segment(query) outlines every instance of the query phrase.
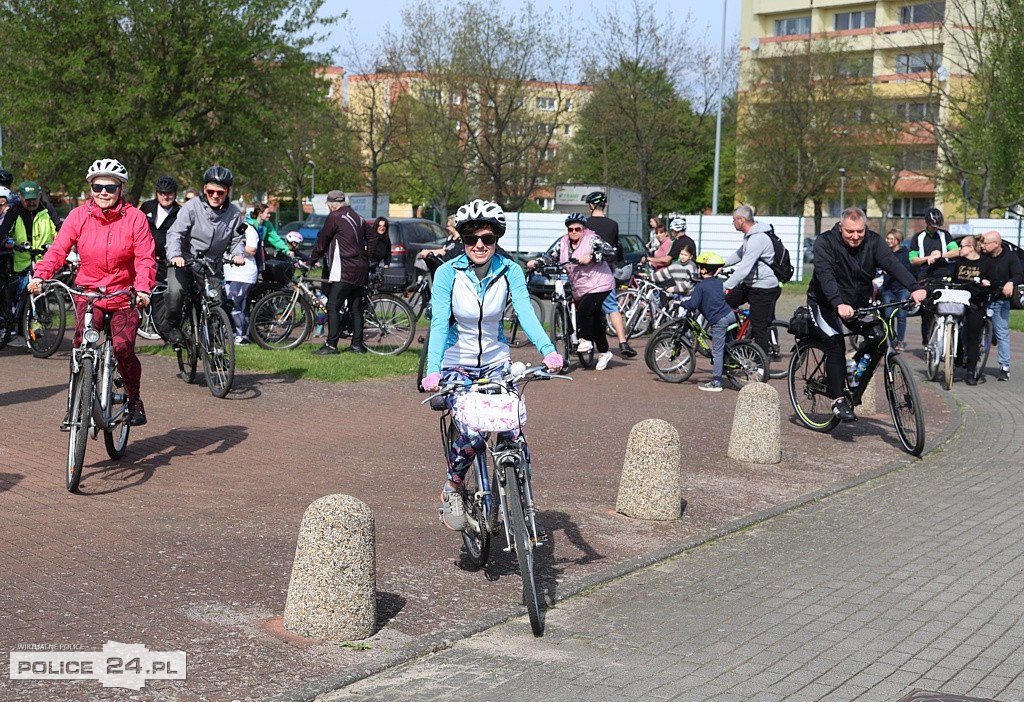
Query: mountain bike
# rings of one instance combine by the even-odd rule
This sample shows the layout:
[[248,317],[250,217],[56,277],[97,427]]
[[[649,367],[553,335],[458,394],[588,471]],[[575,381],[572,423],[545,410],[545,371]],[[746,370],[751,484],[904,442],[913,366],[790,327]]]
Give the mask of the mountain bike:
[[[315,322],[316,311],[327,314],[326,301],[318,296],[305,272],[309,269],[296,263],[296,267],[301,269],[298,277],[289,283],[286,289],[267,294],[253,308],[250,318],[250,336],[262,348],[273,350],[296,348],[309,338]],[[408,304],[394,295],[373,291],[367,286],[362,291],[364,342],[370,352],[380,355],[396,355],[402,353],[411,345],[415,332],[415,314]]]
[[[712,339],[710,330],[702,322],[703,317],[694,310],[685,310],[685,314],[679,319],[663,326],[655,332],[645,351],[645,363],[658,377],[667,382],[682,383],[689,379],[694,371],[697,353],[712,358]],[[770,375],[770,364],[766,352],[749,338],[744,339],[736,338],[737,332],[742,326],[738,322],[730,327],[730,337],[726,342],[723,360],[723,377],[734,389],[741,389],[744,385],[754,382],[767,382]]]
[[[12,334],[20,331],[29,351],[37,358],[48,358],[56,352],[64,338],[68,316],[65,294],[57,288],[45,289],[36,296],[24,291],[18,296],[17,289],[20,278],[12,276],[2,284],[0,295],[0,349],[6,346]],[[42,256],[46,249],[33,249],[25,244],[13,249]]]
[[[528,368],[525,364],[516,362],[499,378],[490,380],[485,378],[473,383],[459,382],[446,384],[420,403],[443,412],[440,422],[443,455],[447,457],[458,432],[451,413],[458,414],[461,421],[472,429],[488,433],[487,450],[478,454],[460,487],[466,511],[467,526],[461,533],[468,558],[478,568],[486,564],[490,556],[491,537],[503,529],[507,546],[503,551],[515,553],[523,583],[522,600],[528,611],[534,636],[542,636],[544,627],[534,573],[534,550],[546,540],[538,529],[532,490],[530,455],[522,425],[526,420],[525,405],[522,398],[526,384],[534,380],[556,378],[542,367]],[[488,455],[492,470],[488,474]]]
[[[867,350],[869,362],[855,385],[851,387],[851,377],[844,380],[844,394],[854,407],[861,404],[863,395],[876,368],[882,364],[886,396],[894,425],[902,447],[908,454],[919,456],[926,442],[923,409],[914,379],[906,363],[900,356],[895,343],[895,316],[899,307],[910,308],[915,306],[912,301],[900,301],[886,304],[869,306],[855,310],[855,317],[871,317],[883,326],[884,334],[879,346]],[[825,346],[820,336],[814,334],[798,339],[796,350],[791,358],[788,380],[789,395],[798,419],[807,428],[820,432],[831,432],[840,421],[832,412],[833,399],[829,395],[825,367]]]
[[193,274],[185,302],[185,311],[181,323],[182,342],[175,347],[180,377],[188,384],[194,383],[199,359],[201,355],[207,385],[211,393],[218,398],[223,398],[230,392],[235,369],[235,355],[233,327],[226,311],[221,306],[225,297],[222,277],[210,260],[204,256],[196,256],[185,261]]
[[66,472],[66,489],[76,493],[80,484],[86,444],[91,432],[93,439],[103,430],[106,451],[113,461],[124,457],[131,427],[128,422],[127,396],[114,353],[110,329],[110,315],[105,316],[102,333],[93,327],[94,307],[97,301],[123,296],[129,297],[134,308],[135,291],[131,289],[109,293],[89,292],[70,287],[58,280],[43,281],[44,293],[48,288],[53,292],[60,290],[73,297],[82,297],[87,301],[84,312],[81,341],[72,351],[70,376],[68,386],[68,413],[66,423],[62,428],[69,432]]

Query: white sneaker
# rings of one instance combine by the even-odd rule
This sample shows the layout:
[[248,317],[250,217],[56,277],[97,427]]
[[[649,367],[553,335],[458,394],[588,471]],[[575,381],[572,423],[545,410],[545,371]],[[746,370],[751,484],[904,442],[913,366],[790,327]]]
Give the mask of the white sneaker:
[[609,351],[604,353],[599,356],[596,364],[595,369],[599,371],[605,370],[608,364],[613,357],[612,351]]
[[14,334],[12,334],[9,339],[7,345],[13,348],[25,348],[26,344],[25,340],[21,336]]
[[582,339],[577,345],[577,353],[585,353],[591,351],[593,348],[593,344],[590,340]]

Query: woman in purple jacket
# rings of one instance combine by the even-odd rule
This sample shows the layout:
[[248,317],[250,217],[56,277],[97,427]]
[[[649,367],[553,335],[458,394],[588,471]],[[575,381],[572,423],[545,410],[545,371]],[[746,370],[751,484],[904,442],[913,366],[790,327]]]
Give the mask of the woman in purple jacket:
[[[607,341],[602,303],[607,296],[615,287],[615,279],[606,260],[616,260],[615,249],[594,232],[586,228],[586,219],[582,214],[574,213],[565,218],[566,233],[543,259],[547,264],[559,263],[568,264],[566,268],[573,296],[576,302],[578,335],[582,339],[577,347],[580,352],[586,352],[595,346],[599,353],[595,370],[604,370],[613,356]],[[538,262],[530,261],[526,266],[532,269]]]

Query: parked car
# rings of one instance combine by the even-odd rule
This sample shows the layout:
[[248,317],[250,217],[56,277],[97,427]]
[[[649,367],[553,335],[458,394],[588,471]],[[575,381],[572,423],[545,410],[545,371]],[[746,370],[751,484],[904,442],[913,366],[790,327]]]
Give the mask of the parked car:
[[[636,266],[647,253],[642,239],[638,236],[631,234],[620,234],[619,240],[626,263]],[[528,284],[530,293],[543,298],[550,298],[554,290],[554,284],[552,279],[539,272],[533,275]],[[523,261],[541,257],[541,253],[524,255]],[[547,252],[551,252],[558,240],[557,238],[549,247]]]

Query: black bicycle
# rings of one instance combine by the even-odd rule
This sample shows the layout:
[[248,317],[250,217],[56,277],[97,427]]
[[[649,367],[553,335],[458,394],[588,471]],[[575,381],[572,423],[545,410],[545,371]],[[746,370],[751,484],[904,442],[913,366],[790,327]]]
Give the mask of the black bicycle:
[[[895,344],[894,322],[896,313],[900,307],[913,308],[913,301],[899,301],[855,310],[855,318],[870,317],[883,326],[884,335],[878,347],[865,349],[869,362],[853,386],[849,377],[844,380],[844,395],[854,407],[860,405],[869,381],[879,364],[883,366],[885,391],[895,429],[904,450],[912,455],[919,456],[925,445],[925,431],[923,410],[915,381],[906,363],[900,356]],[[798,339],[796,349],[790,361],[788,380],[789,395],[798,419],[806,427],[819,432],[831,432],[840,421],[832,411],[833,398],[829,395],[825,367],[825,341],[816,333]]]
[[189,385],[194,382],[200,356],[202,359],[206,381],[211,393],[218,398],[223,398],[230,392],[235,369],[235,355],[233,329],[229,316],[222,306],[225,297],[222,279],[213,262],[201,255],[185,260],[193,275],[185,303],[185,311],[181,323],[182,343],[175,345],[180,377]]

